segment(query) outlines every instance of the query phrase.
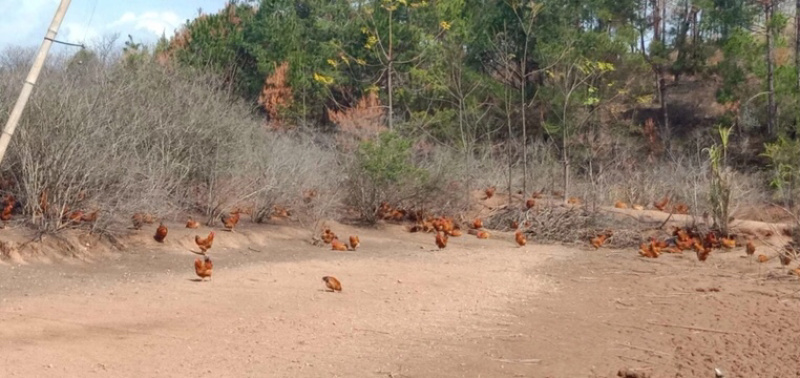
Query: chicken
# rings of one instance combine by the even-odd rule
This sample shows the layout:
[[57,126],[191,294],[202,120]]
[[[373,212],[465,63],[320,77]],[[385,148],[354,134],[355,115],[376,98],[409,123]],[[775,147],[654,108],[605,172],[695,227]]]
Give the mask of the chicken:
[[745,250],[747,255],[747,256],[751,256],[755,253],[756,249],[755,245],[754,245],[752,240],[748,240],[746,244]]
[[673,212],[677,214],[688,214],[689,212],[689,208],[686,204],[681,203],[677,204],[673,207]]
[[787,253],[779,252],[778,255],[780,262],[782,266],[786,266],[790,264],[792,260],[792,259]]
[[336,234],[332,232],[329,228],[325,228],[327,229],[324,229],[321,237],[324,243],[326,244],[330,244],[333,240],[337,238]]
[[598,249],[604,244],[607,239],[613,235],[614,234],[610,231],[607,232],[596,236],[592,238],[591,238],[590,242],[592,246],[596,249]]
[[643,206],[638,204],[634,204],[633,206],[632,204],[632,209],[637,210],[644,210],[644,207]]
[[736,246],[736,242],[734,238],[721,237],[719,240],[721,246],[727,249],[731,249],[735,247]]
[[330,292],[341,292],[342,290],[342,286],[338,279],[332,276],[324,276],[322,279],[325,283]]
[[152,215],[148,213],[135,213],[132,217],[133,228],[137,230],[141,229],[144,224],[153,224],[154,220]]
[[759,263],[763,263],[767,262],[770,258],[763,254],[760,254],[758,257],[758,261]]
[[525,246],[527,242],[527,240],[525,236],[520,229],[515,232],[515,239],[517,243],[520,247]]
[[627,209],[628,207],[628,205],[624,202],[620,201],[616,201],[614,207],[616,208],[623,209]]
[[331,242],[332,250],[339,251],[347,251],[347,245],[337,239],[333,239]]
[[3,224],[3,228],[5,228],[8,222],[9,221],[10,221],[12,217],[12,213],[14,205],[12,204],[7,204],[0,215],[0,220],[2,220]]
[[492,198],[495,193],[496,189],[497,188],[493,186],[486,189],[485,190],[486,199]]
[[436,245],[440,248],[438,249],[443,249],[446,247],[448,239],[447,235],[443,232],[437,231],[435,238]]
[[358,236],[356,235],[351,235],[349,238],[350,246],[353,251],[355,251],[360,244],[360,241]]
[[662,200],[656,201],[653,204],[655,208],[661,211],[665,211],[664,210],[669,203],[669,201],[670,201],[668,196],[666,196],[661,199]]
[[446,235],[454,237],[458,237],[463,235],[462,234],[461,230],[457,229],[454,229],[446,233]]
[[490,235],[487,231],[483,231],[481,230],[476,233],[477,238],[480,239],[488,239]]
[[519,228],[519,224],[518,221],[512,220],[510,223],[511,230],[512,229],[517,229]]
[[166,237],[168,232],[168,228],[162,223],[160,223],[159,227],[158,227],[154,236],[154,238],[157,242],[162,243],[163,243]]
[[236,210],[227,216],[223,216],[222,219],[225,228],[229,231],[233,232],[240,218],[240,216],[241,210],[237,209]]
[[205,277],[211,279],[212,272],[213,268],[213,264],[211,260],[208,256],[205,256],[204,259],[198,258],[194,262],[196,274],[201,278],[201,281],[205,281]]
[[536,203],[535,199],[531,198],[529,198],[528,200],[527,198],[525,205],[527,209],[530,209],[534,207]]
[[531,194],[531,197],[534,199],[539,199],[543,198],[544,194],[544,190],[542,189],[543,190],[536,191]]
[[639,247],[639,254],[644,257],[653,258],[658,258],[660,254],[660,252],[657,248],[653,243],[641,243]]
[[186,228],[195,229],[199,227],[200,226],[199,222],[198,222],[194,220],[191,217],[187,219]]
[[317,195],[317,191],[314,189],[307,189],[302,192],[303,201],[306,203],[310,203]]
[[695,242],[694,246],[693,246],[696,252],[698,260],[703,262],[705,262],[711,251],[711,248],[703,245],[699,242]]
[[716,234],[712,232],[708,232],[705,237],[705,239],[704,246],[708,248],[717,248],[720,246],[719,241],[717,238]]
[[567,201],[568,204],[576,205],[580,205],[582,202],[580,198],[576,197],[570,197]]
[[475,229],[479,229],[483,227],[483,224],[481,219],[480,218],[476,218],[473,222],[471,226]]
[[68,221],[73,224],[79,224],[84,215],[83,211],[79,210],[76,210],[64,215],[64,219],[62,220]]
[[195,241],[197,245],[200,249],[204,255],[206,251],[211,248],[214,239],[215,233],[214,231],[211,231],[206,238],[202,238],[198,235],[195,236]]
[[48,212],[49,207],[48,198],[48,194],[46,189],[40,193],[39,204],[41,210],[43,214]]

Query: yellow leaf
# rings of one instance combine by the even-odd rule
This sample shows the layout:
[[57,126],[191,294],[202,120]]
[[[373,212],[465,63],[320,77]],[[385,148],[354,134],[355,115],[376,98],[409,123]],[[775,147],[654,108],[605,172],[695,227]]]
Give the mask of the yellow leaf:
[[334,68],[338,66],[338,62],[337,62],[333,59],[327,59],[326,62],[330,65],[334,67]]
[[445,30],[449,30],[451,28],[451,24],[448,22],[443,20],[443,21],[440,22],[440,27]]
[[363,59],[357,58],[356,57],[355,61],[357,64],[362,66],[366,65],[366,63]]

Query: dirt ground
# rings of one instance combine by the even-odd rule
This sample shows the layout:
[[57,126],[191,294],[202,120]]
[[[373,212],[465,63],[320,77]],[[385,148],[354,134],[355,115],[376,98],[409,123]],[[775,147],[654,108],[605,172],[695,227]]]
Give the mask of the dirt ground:
[[[716,367],[727,377],[800,377],[800,283],[775,258],[763,264],[747,259],[742,248],[715,252],[702,264],[690,253],[644,260],[634,250],[592,249],[579,246],[542,245],[533,240],[519,249],[510,233],[494,232],[488,241],[469,235],[451,239],[446,250],[436,250],[432,234],[406,233],[401,226],[384,225],[372,230],[331,224],[339,235],[359,234],[363,246],[356,252],[336,252],[309,243],[309,232],[290,226],[244,224],[235,234],[218,230],[211,256],[215,264],[213,280],[200,283],[193,271],[193,237],[209,229],[189,230],[170,222],[170,233],[164,245],[154,242],[148,229],[128,241],[125,253],[73,251],[68,259],[44,254],[0,262],[0,377],[19,377],[403,377],[615,377],[621,368],[637,369],[654,377],[713,377]],[[343,293],[325,292],[321,276],[334,275],[343,283]],[[3,229],[0,240],[15,231]]]

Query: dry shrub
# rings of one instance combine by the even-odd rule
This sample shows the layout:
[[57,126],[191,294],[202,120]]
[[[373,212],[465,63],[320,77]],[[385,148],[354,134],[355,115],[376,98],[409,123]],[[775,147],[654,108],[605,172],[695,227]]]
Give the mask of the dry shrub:
[[334,123],[339,127],[339,132],[337,136],[337,144],[345,150],[352,151],[357,143],[370,139],[375,139],[379,133],[388,130],[384,124],[385,116],[385,111],[381,105],[380,100],[376,91],[370,91],[358,101],[354,107],[338,111],[336,110],[326,109],[329,120]]

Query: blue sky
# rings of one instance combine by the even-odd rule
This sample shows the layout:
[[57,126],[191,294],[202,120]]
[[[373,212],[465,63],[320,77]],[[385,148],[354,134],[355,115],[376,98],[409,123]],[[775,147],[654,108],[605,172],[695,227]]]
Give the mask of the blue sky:
[[[189,19],[196,18],[199,7],[206,13],[214,13],[224,7],[227,0],[72,0],[56,39],[74,43],[83,43],[90,46],[104,37],[119,33],[119,44],[126,40],[129,33],[137,42],[154,43],[163,32],[169,37]],[[10,46],[38,47],[42,40],[61,0],[0,0],[0,51]]]

